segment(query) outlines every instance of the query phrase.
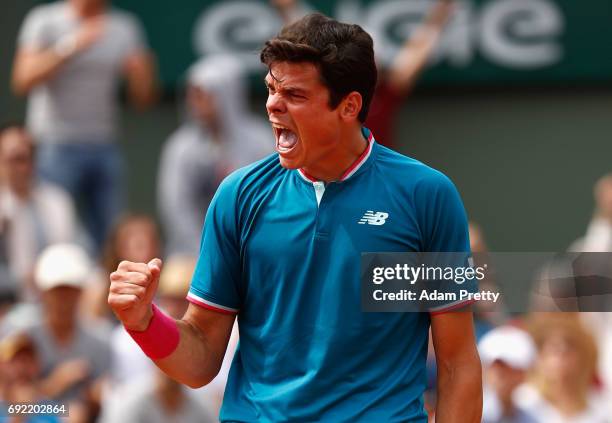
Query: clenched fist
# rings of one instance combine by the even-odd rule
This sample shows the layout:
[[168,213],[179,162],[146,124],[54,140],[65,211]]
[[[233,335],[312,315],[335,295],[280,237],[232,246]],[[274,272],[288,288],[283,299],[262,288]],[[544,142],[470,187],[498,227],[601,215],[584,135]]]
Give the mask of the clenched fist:
[[119,264],[118,269],[110,275],[110,285],[108,303],[115,314],[127,329],[138,331],[146,330],[153,315],[152,308],[152,302],[158,286],[162,265],[162,261],[156,258],[146,264],[123,261]]

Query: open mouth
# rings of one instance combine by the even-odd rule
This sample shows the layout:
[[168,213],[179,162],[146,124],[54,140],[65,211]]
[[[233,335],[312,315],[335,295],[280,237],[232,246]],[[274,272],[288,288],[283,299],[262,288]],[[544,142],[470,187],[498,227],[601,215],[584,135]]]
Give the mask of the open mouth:
[[273,123],[272,126],[275,134],[276,142],[276,148],[278,152],[282,154],[290,152],[297,144],[299,139],[297,133],[290,129],[284,126],[277,124]]

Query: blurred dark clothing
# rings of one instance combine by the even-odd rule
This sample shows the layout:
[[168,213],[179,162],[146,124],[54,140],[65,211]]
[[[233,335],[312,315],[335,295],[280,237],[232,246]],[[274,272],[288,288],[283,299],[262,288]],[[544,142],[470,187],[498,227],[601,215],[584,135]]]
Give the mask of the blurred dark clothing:
[[386,81],[382,80],[377,84],[365,125],[369,129],[375,134],[377,142],[390,148],[394,149],[397,145],[393,138],[395,126],[395,121],[403,101],[404,97],[390,86]]
[[82,210],[83,222],[94,243],[95,249],[102,245],[112,225],[123,209],[125,177],[124,170],[124,161],[119,147],[113,143],[91,144],[84,142],[80,144],[52,144],[39,146],[37,165],[39,174],[45,179],[62,187],[70,193]]

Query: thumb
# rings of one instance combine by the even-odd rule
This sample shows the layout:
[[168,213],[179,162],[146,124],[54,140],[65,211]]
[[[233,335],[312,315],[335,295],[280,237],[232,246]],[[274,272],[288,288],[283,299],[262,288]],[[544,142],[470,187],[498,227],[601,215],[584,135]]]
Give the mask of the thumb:
[[147,265],[149,269],[151,272],[152,277],[152,281],[154,285],[157,285],[159,278],[163,265],[162,260],[158,258],[155,258],[150,261],[149,261]]
[[152,271],[155,277],[160,275],[161,271],[163,265],[162,260],[158,258],[155,258],[150,261],[149,261],[147,265],[151,271]]
[[151,302],[157,290],[157,287],[159,283],[159,278],[163,264],[160,258],[154,258],[146,264],[151,272],[152,278],[151,283],[147,289],[147,294],[145,297],[147,302]]

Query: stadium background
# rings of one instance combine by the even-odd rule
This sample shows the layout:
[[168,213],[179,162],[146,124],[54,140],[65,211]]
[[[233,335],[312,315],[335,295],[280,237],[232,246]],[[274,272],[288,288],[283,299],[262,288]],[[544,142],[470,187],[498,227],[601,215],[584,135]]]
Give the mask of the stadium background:
[[[467,44],[449,46],[449,53],[439,60],[405,104],[396,129],[401,151],[444,171],[456,182],[471,219],[482,224],[492,251],[561,251],[582,233],[592,214],[592,187],[597,178],[610,170],[612,122],[609,115],[612,104],[612,57],[609,53],[609,43],[612,38],[612,4],[606,0],[579,2],[571,0],[499,0],[462,2],[465,11]],[[145,25],[149,41],[157,55],[164,88],[163,100],[149,112],[138,113],[126,108],[121,114],[123,129],[122,143],[129,165],[129,204],[131,209],[155,213],[155,191],[151,182],[155,181],[160,147],[179,121],[178,91],[182,73],[202,51],[225,48],[217,43],[199,41],[196,28],[220,6],[243,13],[227,19],[227,25],[218,25],[217,35],[231,47],[254,53],[259,41],[275,29],[273,20],[256,21],[257,16],[266,17],[267,2],[221,2],[182,0],[180,4],[161,1],[115,0],[114,4],[137,13]],[[25,102],[11,95],[9,84],[16,34],[25,14],[38,1],[28,0],[4,0],[0,29],[0,114],[4,120],[23,117]],[[521,34],[520,44],[530,45],[540,43],[557,51],[558,57],[547,63],[517,64],[496,54],[486,28],[511,39]],[[345,13],[380,22],[380,9],[397,7],[398,1],[361,2],[357,1],[312,2],[311,6],[337,17]],[[397,15],[383,25],[391,42],[401,34],[411,16]],[[259,113],[265,114],[263,93],[254,72],[253,108]],[[463,56],[456,51],[467,48]]]

